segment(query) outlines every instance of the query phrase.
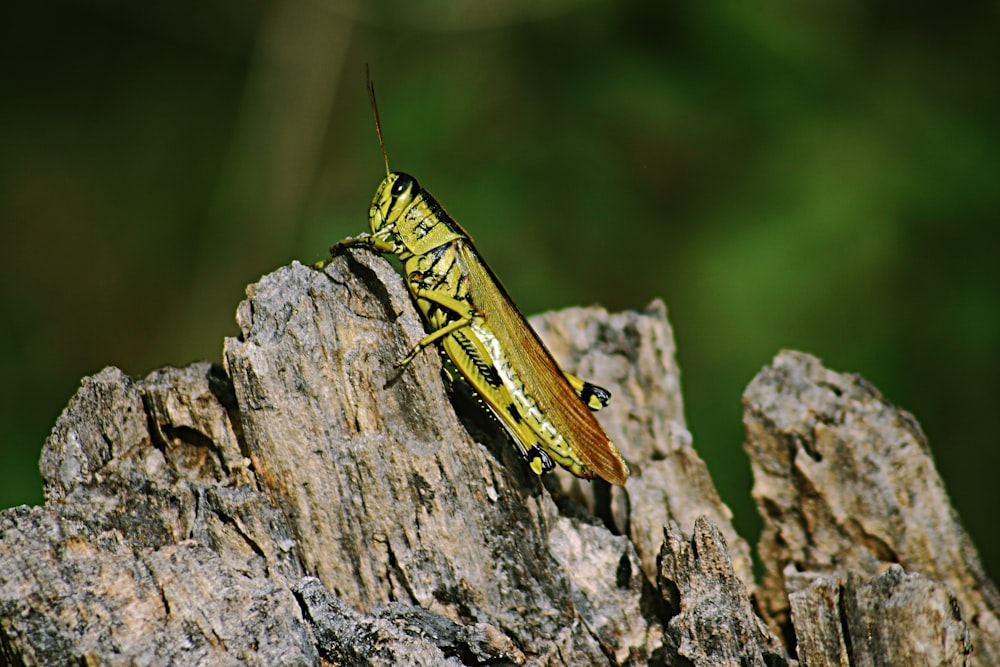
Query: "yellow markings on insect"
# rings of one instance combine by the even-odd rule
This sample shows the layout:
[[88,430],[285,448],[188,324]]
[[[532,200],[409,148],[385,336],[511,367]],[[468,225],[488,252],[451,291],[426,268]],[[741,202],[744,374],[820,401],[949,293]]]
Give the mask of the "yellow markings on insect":
[[386,167],[386,177],[378,187],[370,208],[371,233],[343,240],[330,249],[334,253],[347,246],[364,245],[382,253],[398,255],[409,287],[429,332],[397,366],[408,365],[423,348],[437,344],[509,434],[525,460],[537,475],[553,469],[556,462],[580,478],[591,479],[596,475],[615,485],[624,485],[629,477],[628,465],[591,412],[606,406],[611,395],[604,389],[562,371],[472,243],[471,237],[415,179],[406,173],[390,172],[373,87],[369,78],[368,87],[376,128]]

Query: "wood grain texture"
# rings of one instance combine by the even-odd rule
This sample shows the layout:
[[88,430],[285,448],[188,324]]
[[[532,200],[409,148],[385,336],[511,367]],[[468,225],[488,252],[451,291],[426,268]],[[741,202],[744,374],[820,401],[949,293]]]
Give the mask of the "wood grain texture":
[[761,544],[766,579],[755,583],[747,543],[737,534],[685,427],[672,332],[662,302],[627,314],[577,308],[532,318],[541,336],[564,367],[611,390],[613,401],[598,416],[634,471],[624,489],[560,473],[536,478],[462,383],[449,394],[438,355],[428,349],[401,373],[393,366],[424,333],[400,276],[378,255],[359,249],[337,257],[322,273],[293,262],[251,284],[236,314],[241,336],[224,341],[224,365],[200,362],[181,369],[164,368],[136,381],[113,367],[85,379],[56,423],[40,458],[46,504],[0,511],[0,664],[7,665],[579,665],[894,664],[993,664],[997,596],[947,501],[917,427],[858,378],[831,373],[807,355],[783,354],[746,391],[747,446],[757,478],[755,493],[769,522]]
[[[825,577],[835,589],[847,585],[849,576],[876,583],[889,566],[899,565],[907,572],[920,574],[954,592],[956,613],[967,623],[974,648],[968,664],[987,666],[1000,665],[1000,601],[995,584],[986,576],[975,550],[951,505],[921,429],[913,416],[891,404],[860,376],[829,371],[815,357],[797,352],[783,352],[752,381],[744,396],[745,445],[755,476],[753,494],[765,522],[759,549],[766,572],[759,595],[766,613],[779,624],[788,623],[789,595]],[[857,648],[868,643],[867,635],[851,636],[849,630],[892,623],[887,616],[877,614],[864,622],[845,624],[844,644]],[[950,629],[941,626],[941,643],[952,645]],[[887,595],[883,588],[868,588],[866,595]],[[904,624],[895,630],[905,637],[911,632]],[[864,588],[856,582],[848,589],[857,592]]]

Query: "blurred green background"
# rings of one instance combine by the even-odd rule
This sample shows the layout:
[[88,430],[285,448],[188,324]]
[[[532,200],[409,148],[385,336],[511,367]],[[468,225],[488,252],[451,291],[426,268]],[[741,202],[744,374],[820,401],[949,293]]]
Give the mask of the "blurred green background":
[[233,316],[246,284],[290,260],[315,261],[333,241],[367,229],[367,206],[383,171],[364,86],[366,62],[374,73],[391,165],[416,175],[468,229],[525,312],[598,302],[614,310],[641,307],[657,296],[666,300],[678,343],[687,414],[697,447],[746,535],[759,529],[749,497],[750,474],[741,446],[741,391],[781,347],[818,354],[834,370],[859,372],[922,423],[957,507],[993,574],[1000,574],[999,487],[1000,344],[1000,19],[997,3],[891,2],[652,3],[560,0],[493,2],[252,2],[152,3],[86,0],[8,6],[0,23],[0,307],[4,321],[0,351],[0,506],[41,502],[38,453],[54,421],[83,377],[111,363],[138,377],[162,365],[221,359],[222,337],[236,333]]

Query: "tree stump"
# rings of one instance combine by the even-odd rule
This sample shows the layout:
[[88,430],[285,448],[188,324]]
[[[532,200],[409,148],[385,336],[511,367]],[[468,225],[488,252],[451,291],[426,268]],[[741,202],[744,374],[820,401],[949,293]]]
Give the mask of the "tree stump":
[[0,663],[12,665],[795,665],[1000,665],[999,598],[950,506],[917,423],[858,377],[833,373],[807,354],[783,353],[751,383],[744,398],[747,442],[756,480],[754,494],[766,522],[760,548],[765,579],[756,585],[748,544],[736,532],[685,427],[672,333],[660,301],[639,312],[612,314],[595,307],[538,316],[532,321],[563,366],[612,390],[613,403],[598,416],[633,468],[626,488],[583,482],[561,471],[541,479],[533,475],[462,383],[447,392],[439,356],[427,350],[402,372],[393,366],[424,333],[402,281],[385,260],[365,250],[351,250],[320,271],[293,262],[250,286],[237,314],[242,336],[224,341],[224,366],[201,362],[134,380],[113,367],[85,379],[56,424],[40,458],[46,504],[0,511]]

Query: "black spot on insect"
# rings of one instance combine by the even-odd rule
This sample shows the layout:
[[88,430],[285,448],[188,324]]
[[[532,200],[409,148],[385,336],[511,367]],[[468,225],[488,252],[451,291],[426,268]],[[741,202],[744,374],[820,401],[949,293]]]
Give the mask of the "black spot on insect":
[[515,423],[521,424],[522,418],[516,406],[511,402],[507,407],[507,411],[511,416]]
[[552,459],[545,451],[541,449],[539,445],[535,444],[531,449],[526,452],[525,459],[529,464],[538,458],[541,462],[542,473],[552,471],[555,465]]
[[610,401],[610,392],[603,388],[592,384],[589,382],[585,382],[579,396],[584,403],[593,410],[601,409],[591,407],[591,398],[596,398],[602,407],[607,407]]

